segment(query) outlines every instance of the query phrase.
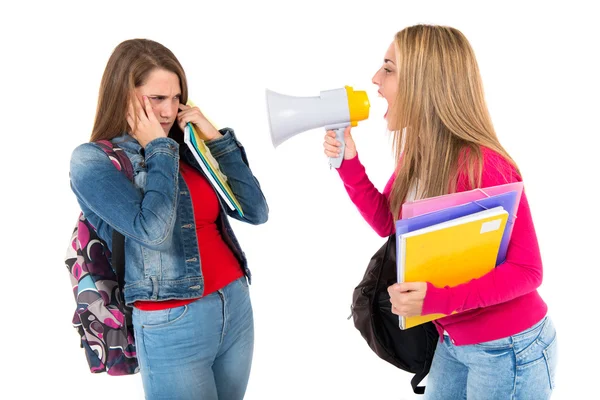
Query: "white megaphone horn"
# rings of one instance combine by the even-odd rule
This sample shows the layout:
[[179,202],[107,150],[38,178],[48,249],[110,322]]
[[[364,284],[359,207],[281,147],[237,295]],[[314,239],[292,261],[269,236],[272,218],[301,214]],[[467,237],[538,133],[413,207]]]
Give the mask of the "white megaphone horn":
[[341,166],[345,148],[344,131],[347,126],[357,126],[357,122],[368,118],[370,105],[366,91],[354,91],[349,85],[343,88],[321,91],[320,96],[308,97],[297,97],[280,94],[267,89],[266,98],[272,144],[276,147],[293,136],[314,128],[323,127],[327,130],[335,130],[337,139],[342,143],[340,156],[330,159],[330,166],[337,168]]

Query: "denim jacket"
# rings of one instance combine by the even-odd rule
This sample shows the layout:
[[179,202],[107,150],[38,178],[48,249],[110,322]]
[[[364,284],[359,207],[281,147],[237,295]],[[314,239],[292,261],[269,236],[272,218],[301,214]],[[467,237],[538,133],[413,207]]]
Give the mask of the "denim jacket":
[[[181,144],[169,137],[154,139],[144,148],[126,133],[112,140],[127,154],[132,163],[134,172],[134,184],[121,172],[114,167],[105,153],[94,143],[83,143],[73,150],[70,165],[70,175],[71,187],[85,216],[96,228],[99,235],[111,249],[113,228],[125,236],[125,279],[124,294],[126,303],[130,305],[137,300],[188,299],[202,297],[204,285],[192,204],[188,188],[179,171],[179,159],[184,160],[203,174],[196,160],[186,144]],[[249,281],[251,277],[246,258],[233,232],[227,216],[255,225],[265,223],[268,218],[268,206],[257,179],[253,176],[243,147],[230,127],[219,130],[224,136],[206,143],[242,207],[243,217],[226,205],[218,194],[221,209],[217,223],[223,238],[233,251]]]

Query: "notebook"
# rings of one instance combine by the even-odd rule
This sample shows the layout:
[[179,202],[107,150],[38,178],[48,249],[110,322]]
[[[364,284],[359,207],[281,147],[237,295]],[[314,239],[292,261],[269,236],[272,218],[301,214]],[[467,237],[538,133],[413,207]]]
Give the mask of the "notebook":
[[[499,248],[509,215],[501,206],[494,208],[401,234],[397,236],[398,282],[429,282],[437,287],[455,286],[483,276],[495,267]],[[406,329],[446,316],[442,314],[432,314],[421,316],[399,318],[400,329]]]
[[396,236],[409,232],[420,229],[436,224],[472,214],[477,212],[496,207],[501,207],[508,212],[509,216],[498,253],[496,265],[498,265],[505,261],[516,213],[518,206],[517,199],[519,194],[517,190],[477,200],[464,204],[447,208],[417,216],[396,221]]
[[206,176],[213,187],[221,197],[231,210],[236,210],[243,217],[243,211],[241,206],[227,182],[227,178],[220,170],[218,164],[210,153],[210,151],[202,139],[200,139],[192,124],[188,123],[185,127],[184,132],[184,141],[191,151]]

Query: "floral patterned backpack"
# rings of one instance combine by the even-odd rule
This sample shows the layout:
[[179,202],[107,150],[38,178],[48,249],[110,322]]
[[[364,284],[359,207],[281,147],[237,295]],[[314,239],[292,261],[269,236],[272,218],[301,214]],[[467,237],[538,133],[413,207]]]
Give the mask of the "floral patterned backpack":
[[[112,239],[112,249],[108,249],[106,242],[101,239],[90,222],[80,213],[71,238],[65,258],[65,264],[69,272],[76,304],[76,308],[72,322],[80,337],[81,346],[84,350],[91,373],[105,372],[109,375],[125,375],[137,373],[139,369],[131,321],[131,308],[125,305],[123,294],[124,258],[124,237],[115,230]],[[116,168],[126,174],[129,179],[133,180],[133,168],[129,159],[122,149],[108,141],[97,141],[96,144],[105,152]]]

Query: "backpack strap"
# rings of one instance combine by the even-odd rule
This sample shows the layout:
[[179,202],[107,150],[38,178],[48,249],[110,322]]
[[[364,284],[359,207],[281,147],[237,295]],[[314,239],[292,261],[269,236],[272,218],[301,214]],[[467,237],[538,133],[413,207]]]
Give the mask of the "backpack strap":
[[[427,370],[427,366],[424,370],[416,374],[415,374],[411,380],[411,385],[415,394],[424,394],[425,390],[425,386],[419,386],[419,385],[428,373],[424,371]],[[430,364],[430,360],[426,362]]]
[[114,144],[107,140],[101,140],[95,142],[107,155],[117,169],[125,173],[129,180],[133,180],[133,167],[129,158],[118,145]]
[[112,240],[112,247],[111,252],[112,256],[111,260],[111,264],[115,270],[118,280],[119,286],[122,290],[124,286],[125,252],[125,239],[123,235],[119,233],[116,229],[113,229]]
[[[107,140],[102,140],[95,142],[107,155],[117,169],[121,171],[127,176],[129,180],[133,181],[133,167],[129,158],[120,147]],[[125,239],[123,235],[115,229],[113,229],[111,255],[112,253],[111,263],[117,275],[119,286],[122,290],[124,286],[125,251]]]
[[[437,340],[439,337],[435,328],[429,329],[429,325],[421,325],[422,329],[422,335],[427,336],[427,347],[425,355],[426,356],[424,365],[422,370],[415,374],[411,381],[411,385],[415,394],[424,394],[426,387],[424,386],[419,386],[419,383],[421,383],[425,377],[429,374],[435,352],[437,344]],[[431,322],[428,324],[432,324]]]

